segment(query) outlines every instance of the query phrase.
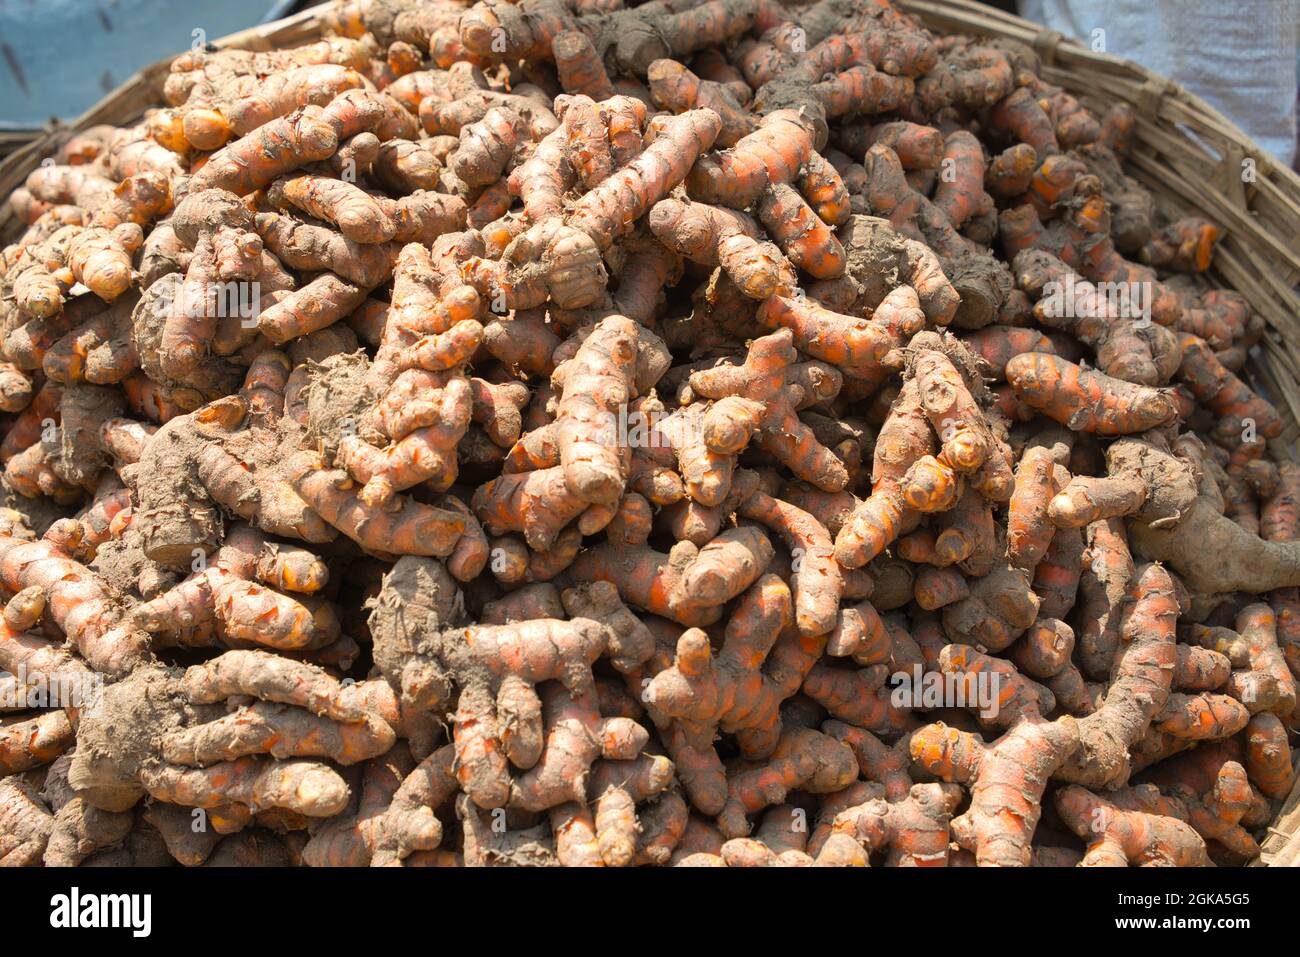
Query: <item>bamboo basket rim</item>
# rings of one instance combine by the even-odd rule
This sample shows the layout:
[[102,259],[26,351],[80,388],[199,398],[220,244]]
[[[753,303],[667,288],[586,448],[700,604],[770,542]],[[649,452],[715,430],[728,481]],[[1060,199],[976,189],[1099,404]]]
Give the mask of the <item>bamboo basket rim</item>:
[[[1214,107],[1175,82],[1132,61],[1091,49],[1057,31],[971,0],[894,0],[895,4],[931,28],[1009,38],[1027,44],[1041,57],[1044,79],[1068,90],[1094,111],[1118,100],[1133,105],[1138,118],[1133,147],[1126,158],[1125,171],[1151,190],[1162,213],[1182,215],[1197,211],[1225,230],[1208,276],[1213,285],[1233,288],[1244,295],[1268,326],[1257,356],[1246,367],[1253,384],[1278,405],[1284,421],[1283,434],[1269,444],[1276,457],[1296,459],[1300,438],[1300,239],[1300,174],[1278,162]],[[1254,172],[1253,183],[1242,176],[1247,163]]]
[[[1134,106],[1138,119],[1124,170],[1153,192],[1158,206],[1165,215],[1200,212],[1224,230],[1208,277],[1213,284],[1238,290],[1267,324],[1259,356],[1249,359],[1246,372],[1253,385],[1276,403],[1284,422],[1283,434],[1269,443],[1274,457],[1300,460],[1300,190],[1300,175],[1279,163],[1218,110],[1177,83],[1130,60],[1093,50],[1055,30],[972,0],[890,0],[935,31],[971,33],[1012,39],[1029,45],[1040,58],[1043,78],[1073,94],[1097,114],[1116,99]],[[70,123],[53,125],[0,161],[0,197],[7,197],[39,163],[75,134],[99,123],[128,124],[162,102],[162,87],[174,55],[145,67]],[[209,45],[221,49],[267,50],[300,45],[322,37],[324,16],[341,5],[341,0],[331,0],[290,16],[218,38]],[[1298,780],[1270,828],[1253,866],[1300,866],[1300,784]],[[0,204],[0,238],[17,226],[7,202]],[[1241,172],[1249,161],[1256,175],[1248,182]]]

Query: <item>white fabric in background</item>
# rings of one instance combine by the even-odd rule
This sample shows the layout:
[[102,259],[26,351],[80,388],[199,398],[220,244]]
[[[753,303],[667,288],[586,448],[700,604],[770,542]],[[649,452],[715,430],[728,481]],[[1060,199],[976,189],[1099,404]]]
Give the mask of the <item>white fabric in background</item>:
[[1297,77],[1300,65],[1297,36],[1300,25],[1300,0],[1050,0],[1018,0],[1022,16],[1093,46],[1094,30],[1104,30],[1104,52],[1133,60],[1180,83],[1218,109],[1287,166],[1292,165],[1296,148]]

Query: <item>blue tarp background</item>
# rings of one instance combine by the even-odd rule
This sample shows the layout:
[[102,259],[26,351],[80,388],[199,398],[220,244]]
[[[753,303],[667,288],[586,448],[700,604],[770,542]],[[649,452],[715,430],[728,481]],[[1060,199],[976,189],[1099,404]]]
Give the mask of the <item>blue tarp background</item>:
[[54,116],[66,120],[76,117],[142,67],[192,46],[197,29],[209,40],[276,18],[290,3],[265,0],[0,0],[0,129],[38,127]]

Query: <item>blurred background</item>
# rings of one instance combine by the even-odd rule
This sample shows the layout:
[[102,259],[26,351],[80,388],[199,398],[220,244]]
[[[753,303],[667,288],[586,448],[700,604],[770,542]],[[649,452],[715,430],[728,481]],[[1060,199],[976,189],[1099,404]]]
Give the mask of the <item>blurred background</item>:
[[1297,78],[1300,67],[1300,0],[1038,0],[1018,0],[997,5],[1074,38],[1093,49],[1129,59],[1178,82],[1213,105],[1283,163],[1294,167],[1297,154]]
[[[1297,77],[1300,73],[1300,0],[987,0],[991,6],[1014,12],[1107,53],[1128,58],[1177,81],[1215,106],[1286,165],[1296,166]],[[142,67],[202,42],[313,6],[313,0],[91,0],[0,0],[0,156],[52,120],[71,120]]]
[[26,138],[22,132],[40,128],[52,119],[71,120],[130,77],[137,69],[191,47],[202,30],[202,38],[216,38],[281,16],[311,4],[282,0],[99,0],[0,0],[0,136],[10,143]]

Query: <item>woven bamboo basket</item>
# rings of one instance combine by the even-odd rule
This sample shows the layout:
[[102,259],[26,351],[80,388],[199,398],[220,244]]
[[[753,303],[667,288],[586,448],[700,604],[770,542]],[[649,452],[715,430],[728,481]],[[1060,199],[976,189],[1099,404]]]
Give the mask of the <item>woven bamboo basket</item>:
[[1247,372],[1254,385],[1278,406],[1285,422],[1284,432],[1269,447],[1275,455],[1296,459],[1300,431],[1300,219],[1300,175],[1278,163],[1217,110],[1176,83],[1127,60],[1093,51],[1055,31],[970,0],[896,0],[896,4],[936,31],[985,34],[1018,40],[1032,46],[1042,58],[1044,79],[1069,91],[1099,115],[1117,101],[1132,105],[1139,119],[1126,171],[1151,191],[1161,212],[1173,217],[1197,213],[1220,226],[1226,234],[1217,247],[1209,279],[1216,285],[1235,289],[1244,295],[1268,326],[1259,355],[1250,361]]
[[[1300,176],[1277,162],[1213,107],[1174,82],[1125,59],[1093,51],[1058,32],[971,0],[892,0],[935,32],[960,32],[1010,38],[1030,45],[1042,59],[1042,78],[1069,91],[1098,115],[1118,101],[1133,106],[1138,119],[1126,171],[1152,192],[1159,210],[1171,219],[1198,213],[1224,230],[1208,277],[1214,285],[1238,290],[1268,325],[1259,350],[1247,363],[1246,375],[1254,388],[1277,405],[1285,425],[1280,437],[1269,442],[1273,456],[1300,459]],[[17,188],[37,165],[74,134],[98,124],[126,125],[139,119],[147,108],[162,104],[162,88],[171,59],[145,67],[71,123],[37,135],[0,161],[0,198]],[[321,38],[325,14],[337,4],[329,3],[213,41],[217,48],[264,50],[298,46]],[[1284,803],[1263,845],[1255,866],[1300,866],[1300,783]],[[0,239],[7,240],[20,229],[6,204],[0,204]]]

